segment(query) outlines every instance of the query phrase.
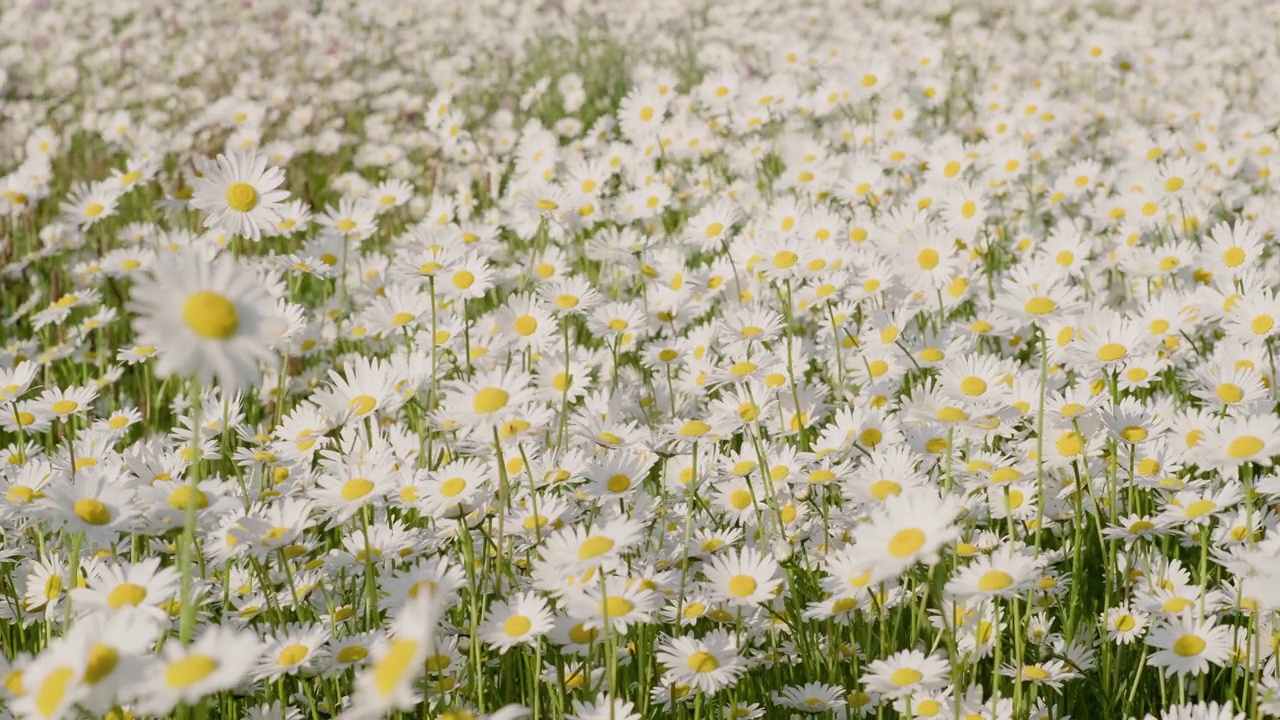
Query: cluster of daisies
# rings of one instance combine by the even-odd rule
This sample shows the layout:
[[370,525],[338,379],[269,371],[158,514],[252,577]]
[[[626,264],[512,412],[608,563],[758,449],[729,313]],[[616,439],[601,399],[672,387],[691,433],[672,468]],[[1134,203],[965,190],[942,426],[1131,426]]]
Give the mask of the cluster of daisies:
[[846,2],[801,0],[513,3],[506,0],[172,2],[24,0],[0,8],[0,716],[0,718],[460,719],[847,718],[1246,720],[1280,716],[1280,429],[1275,346],[1279,343],[1280,99],[1279,5],[1261,2]]

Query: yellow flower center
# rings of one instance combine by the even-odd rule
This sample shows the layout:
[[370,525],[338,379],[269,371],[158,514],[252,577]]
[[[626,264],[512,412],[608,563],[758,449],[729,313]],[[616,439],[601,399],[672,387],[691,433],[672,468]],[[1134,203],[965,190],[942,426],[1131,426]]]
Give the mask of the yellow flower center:
[[519,637],[524,635],[532,629],[532,622],[527,616],[521,615],[513,615],[504,622],[503,627],[503,633],[509,637]]
[[245,213],[254,209],[258,203],[258,194],[255,188],[248,183],[236,182],[227,187],[225,196],[228,206],[234,211]]
[[61,401],[54,402],[51,407],[52,412],[58,415],[63,415],[68,414],[76,410],[78,406],[77,402],[70,400],[59,400]]
[[238,327],[238,315],[235,305],[226,297],[215,292],[204,290],[190,295],[183,306],[183,318],[189,328],[201,337],[209,339],[226,340],[234,335]]
[[527,315],[523,315],[515,320],[514,324],[514,328],[517,333],[524,337],[528,337],[537,331],[538,327],[537,320],[531,316]]
[[36,708],[43,717],[53,717],[65,698],[68,687],[73,679],[74,673],[73,669],[69,667],[59,667],[50,672],[45,678],[36,694],[35,701]]
[[1125,357],[1127,353],[1125,346],[1118,343],[1108,343],[1103,345],[1098,349],[1097,354],[1098,359],[1105,362],[1111,362],[1119,360]]
[[507,404],[510,396],[506,391],[496,387],[487,387],[480,390],[473,399],[473,410],[477,413],[494,413],[504,408]]
[[988,592],[1002,590],[1012,585],[1013,579],[1011,575],[1002,571],[996,570],[992,570],[985,573],[979,578],[978,587],[980,590]]
[[685,423],[679,431],[680,435],[686,437],[700,437],[710,431],[711,427],[706,423],[700,420],[692,420]]
[[355,478],[344,483],[340,491],[341,498],[346,501],[354,501],[366,496],[374,489],[374,482],[364,478]]
[[1042,667],[1037,665],[1030,665],[1022,668],[1021,673],[1023,678],[1034,680],[1043,680],[1049,678],[1049,672]]
[[388,696],[395,690],[401,678],[410,668],[417,650],[418,644],[412,640],[398,639],[392,642],[389,651],[376,665],[373,673],[375,690],[382,696]]
[[1260,439],[1254,436],[1246,435],[1235,439],[1228,446],[1227,453],[1230,458],[1237,459],[1241,459],[1254,456],[1263,450],[1265,443]]
[[1191,657],[1199,655],[1206,648],[1206,641],[1198,636],[1193,634],[1189,634],[1182,636],[1175,641],[1172,648],[1177,655],[1184,657]]
[[361,646],[353,645],[341,649],[335,656],[338,661],[342,663],[352,663],[357,662],[367,657],[368,653],[366,649]]
[[93,526],[102,526],[111,522],[112,517],[108,508],[101,502],[92,498],[84,498],[77,501],[73,507],[75,514],[86,523]]
[[309,650],[305,645],[297,644],[292,644],[281,651],[278,657],[278,664],[282,666],[290,666],[295,665],[301,662],[307,657]]
[[606,601],[601,603],[600,612],[607,617],[622,617],[628,614],[634,609],[634,605],[627,599],[620,597],[609,597]]
[[176,661],[168,665],[165,674],[165,681],[168,686],[178,688],[187,688],[197,683],[217,670],[220,665],[219,661],[206,655],[194,654],[188,657]]
[[1217,386],[1216,391],[1217,396],[1223,401],[1227,403],[1235,403],[1240,402],[1243,398],[1244,393],[1242,388],[1237,385],[1230,383],[1222,383]]
[[615,543],[613,539],[605,536],[590,536],[585,539],[580,547],[578,555],[580,560],[587,560],[596,558],[608,552],[614,547]]
[[118,609],[126,605],[136,607],[142,604],[147,595],[146,589],[136,584],[125,582],[115,587],[109,594],[107,600],[108,607],[112,609]]
[[889,681],[899,687],[903,687],[917,683],[923,679],[923,674],[919,671],[913,668],[899,668],[891,673]]
[[960,388],[964,394],[971,396],[980,396],[984,394],[988,386],[984,380],[975,376],[968,376],[961,381]]
[[110,674],[118,664],[119,654],[114,648],[100,644],[96,644],[89,651],[84,677],[85,684],[94,685]]
[[715,671],[719,668],[719,663],[716,657],[710,653],[703,651],[697,651],[689,656],[687,663],[690,669],[697,673],[707,673]]
[[914,554],[922,548],[926,539],[925,533],[917,528],[909,528],[897,532],[890,540],[888,546],[889,553],[894,557],[900,559],[908,557]]
[[207,495],[198,489],[194,489],[189,486],[183,485],[174,490],[169,496],[168,501],[170,506],[175,509],[181,510],[185,510],[193,504],[197,510],[207,508],[209,503]]
[[1120,431],[1121,438],[1128,442],[1133,443],[1141,442],[1148,437],[1148,433],[1145,428],[1138,426],[1128,426]]
[[747,597],[755,593],[757,587],[757,583],[755,579],[748,575],[736,575],[729,580],[728,585],[729,592],[735,596],[741,598]]
[[1028,314],[1037,315],[1044,315],[1053,312],[1057,307],[1056,302],[1046,297],[1038,296],[1032,298],[1025,303],[1024,309]]
[[917,258],[917,262],[920,268],[927,270],[931,270],[937,267],[940,261],[940,256],[938,252],[931,248],[925,248],[918,253]]

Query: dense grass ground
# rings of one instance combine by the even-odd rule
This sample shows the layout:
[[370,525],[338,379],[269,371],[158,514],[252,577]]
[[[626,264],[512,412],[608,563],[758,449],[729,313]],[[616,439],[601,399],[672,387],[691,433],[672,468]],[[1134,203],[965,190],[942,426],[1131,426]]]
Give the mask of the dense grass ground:
[[1277,10],[1266,3],[778,2],[323,2],[167,3],[24,0],[0,8],[0,634],[0,716],[138,718],[718,718],[1259,718],[1280,715],[1280,544],[1277,540],[1277,252]]

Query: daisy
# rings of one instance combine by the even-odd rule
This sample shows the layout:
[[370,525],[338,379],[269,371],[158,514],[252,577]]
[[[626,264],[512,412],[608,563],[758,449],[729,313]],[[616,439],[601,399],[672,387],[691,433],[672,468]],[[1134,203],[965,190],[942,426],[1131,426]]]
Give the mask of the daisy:
[[1140,637],[1146,629],[1149,614],[1138,610],[1134,610],[1125,605],[1109,609],[1104,613],[1103,621],[1108,640],[1124,645],[1132,643]]
[[68,569],[60,556],[55,554],[41,557],[28,562],[19,578],[17,591],[21,598],[21,606],[28,623],[34,621],[42,615],[48,618],[54,617],[55,613],[61,610],[64,593],[65,580],[69,575]]
[[916,562],[935,563],[938,558],[938,549],[955,539],[959,534],[959,528],[953,524],[960,509],[955,499],[941,497],[936,492],[922,488],[886,498],[881,506],[860,529],[856,547],[870,567],[874,567],[874,576],[878,579],[895,577]]
[[543,301],[547,310],[557,316],[577,315],[589,312],[602,300],[600,293],[584,278],[575,276],[565,276],[552,279],[540,284],[537,289],[539,298]]
[[[403,404],[404,399],[395,389],[400,376],[387,361],[363,355],[352,357],[341,367],[341,372],[335,369],[329,370],[330,387],[317,393],[313,401],[329,414],[328,422],[337,425],[353,423],[358,426],[368,419],[374,418],[378,412],[392,413]],[[305,436],[308,440],[320,432],[320,428],[308,428],[311,432]]]
[[1226,665],[1231,650],[1233,628],[1227,626],[1219,626],[1213,617],[1198,618],[1189,607],[1180,616],[1168,619],[1163,623],[1153,628],[1146,639],[1146,644],[1158,650],[1147,659],[1151,664],[1180,676],[1186,674],[1198,675],[1207,672],[1211,665],[1219,666]]
[[631,582],[624,578],[613,577],[606,580],[604,588],[588,586],[565,597],[565,607],[571,618],[581,621],[586,628],[594,629],[608,626],[618,633],[625,633],[630,625],[648,623],[660,600],[659,595],[639,582]]
[[18,399],[29,390],[39,370],[39,365],[28,360],[24,360],[9,368],[0,368],[0,402],[11,403]]
[[132,289],[131,308],[136,315],[133,325],[138,343],[159,348],[156,372],[162,376],[195,374],[204,383],[215,376],[224,389],[233,390],[248,386],[260,377],[260,363],[274,359],[273,347],[282,321],[274,311],[275,305],[266,287],[254,273],[229,256],[220,255],[210,261],[190,252],[156,264],[150,276],[137,279]]
[[446,394],[442,401],[446,413],[456,418],[465,425],[478,428],[496,427],[505,423],[521,410],[522,406],[534,399],[536,393],[531,377],[515,368],[506,372],[496,369],[473,376],[470,380],[453,380],[446,387]]
[[737,643],[732,634],[723,630],[714,630],[699,639],[686,635],[660,638],[657,646],[656,659],[665,670],[663,677],[666,683],[696,688],[707,694],[712,694],[735,683],[746,670],[746,663],[738,652]]
[[378,647],[373,657],[372,666],[357,675],[351,706],[339,717],[343,720],[360,720],[382,717],[394,709],[407,710],[415,704],[414,683],[425,669],[425,661],[434,648],[433,634],[440,612],[439,604],[424,594],[405,605],[396,616],[387,643]]
[[541,551],[543,558],[567,574],[574,574],[612,562],[641,539],[643,525],[637,521],[625,518],[618,518],[588,527],[569,527],[549,537]]
[[266,157],[248,149],[217,156],[216,161],[206,166],[204,176],[195,183],[191,206],[208,213],[203,225],[208,228],[218,228],[230,234],[257,241],[265,234],[275,233],[275,225],[281,220],[279,209],[288,196],[288,191],[276,189],[284,183],[284,172],[278,167],[268,167]]
[[69,223],[73,223],[84,229],[115,214],[116,207],[121,195],[121,189],[109,181],[104,181],[89,185],[81,184],[73,188],[66,201],[62,205],[63,217]]
[[466,458],[447,463],[429,473],[422,484],[421,495],[417,503],[423,512],[438,517],[461,517],[473,511],[478,503],[485,502],[490,488],[489,478],[496,476],[496,470],[490,464],[475,458]]
[[482,297],[493,285],[493,271],[488,263],[482,258],[470,252],[456,259],[441,270],[434,286],[444,295],[453,298],[467,300]]
[[343,238],[358,241],[363,240],[372,235],[376,228],[378,206],[361,200],[351,200],[343,197],[337,207],[328,209],[323,216],[318,217],[318,224],[340,234]]
[[109,614],[112,618],[108,622],[115,622],[116,613],[129,613],[135,610],[157,623],[167,623],[169,619],[168,611],[160,609],[160,605],[171,600],[177,595],[180,574],[171,567],[160,568],[160,558],[150,558],[134,564],[103,563],[95,567],[90,577],[86,588],[76,588],[71,591],[71,598],[77,611],[101,612]]
[[361,666],[367,663],[372,653],[377,649],[382,638],[380,634],[373,632],[354,634],[338,639],[331,639],[326,645],[323,651],[328,661],[327,665],[332,669],[338,671]]
[[746,607],[770,600],[782,583],[781,570],[775,559],[749,547],[738,550],[733,550],[709,560],[703,568],[703,573],[706,577],[705,590],[714,599],[725,602],[731,607]]
[[65,388],[50,388],[40,395],[39,402],[45,405],[52,416],[58,419],[65,420],[69,417],[91,411],[90,405],[98,395],[96,387],[91,386]]
[[1001,674],[1006,676],[1037,685],[1045,685],[1056,690],[1061,688],[1062,682],[1081,676],[1061,660],[1053,659],[1037,663],[1024,664],[1019,666],[1007,666],[1001,669]]
[[945,658],[913,650],[909,651],[904,650],[893,654],[887,659],[874,661],[867,667],[864,679],[866,691],[890,698],[906,697],[918,692],[926,692],[942,688],[947,683],[950,666]]
[[1280,453],[1280,420],[1270,414],[1226,418],[1216,432],[1205,438],[1197,462],[1205,466],[1220,469],[1231,469],[1250,462],[1271,465],[1273,456]]
[[40,503],[52,517],[71,532],[83,532],[94,542],[110,543],[120,533],[127,533],[135,527],[137,509],[134,501],[135,491],[122,483],[101,466],[87,466],[77,471],[74,483],[69,479],[49,484]]
[[82,704],[104,715],[122,699],[120,691],[132,680],[132,668],[152,654],[160,629],[155,623],[140,616],[116,616],[108,623],[77,623],[67,632],[66,638],[78,647],[85,660],[84,684],[89,691]]
[[282,676],[305,672],[318,663],[323,663],[325,659],[323,647],[330,637],[330,629],[318,624],[302,629],[294,629],[267,642],[258,661],[251,674],[256,679],[273,681]]
[[202,697],[234,687],[245,677],[258,657],[260,643],[256,634],[234,630],[223,626],[210,626],[188,646],[173,642],[165,643],[160,655],[139,669],[130,689],[130,694],[138,699],[137,709],[145,714],[159,715],[167,713],[180,703],[193,704]]
[[516,347],[539,351],[555,340],[558,330],[557,320],[549,313],[538,305],[530,295],[509,297],[507,304],[496,313],[495,319],[501,329],[510,336]]
[[811,713],[823,713],[829,711],[838,711],[845,706],[845,690],[838,686],[814,682],[798,686],[788,686],[773,695],[773,699],[776,704],[799,711]]
[[616,698],[611,699],[607,694],[602,694],[595,701],[587,702],[576,699],[572,701],[571,712],[565,715],[566,720],[642,720],[642,716],[636,712],[635,705],[631,702]]
[[543,598],[530,591],[519,595],[509,601],[501,600],[496,601],[491,605],[479,630],[481,639],[498,648],[499,654],[504,654],[508,650],[520,644],[533,645],[554,626],[554,617]]
[[405,204],[413,194],[413,189],[411,185],[403,180],[390,179],[384,181],[371,189],[368,196],[376,206],[378,212],[384,212],[392,208],[399,207]]
[[945,591],[951,594],[964,597],[975,595],[1009,598],[1018,595],[1034,583],[1037,573],[1037,561],[1033,558],[1008,547],[995,553],[980,557],[972,564],[959,571],[946,583]]
[[84,682],[87,667],[81,644],[66,638],[61,638],[48,647],[22,671],[20,682],[21,688],[11,706],[18,717],[46,720],[58,720],[66,716],[88,694],[89,688]]

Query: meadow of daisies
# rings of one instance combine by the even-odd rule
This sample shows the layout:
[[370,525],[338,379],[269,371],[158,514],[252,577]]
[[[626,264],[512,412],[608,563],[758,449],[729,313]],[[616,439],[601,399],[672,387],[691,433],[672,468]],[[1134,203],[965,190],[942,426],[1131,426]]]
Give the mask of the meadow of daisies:
[[1259,0],[612,1],[10,0],[0,13],[0,718],[578,720],[848,718],[1249,720],[1280,716],[1280,487],[1276,373],[1280,138],[1280,6]]

